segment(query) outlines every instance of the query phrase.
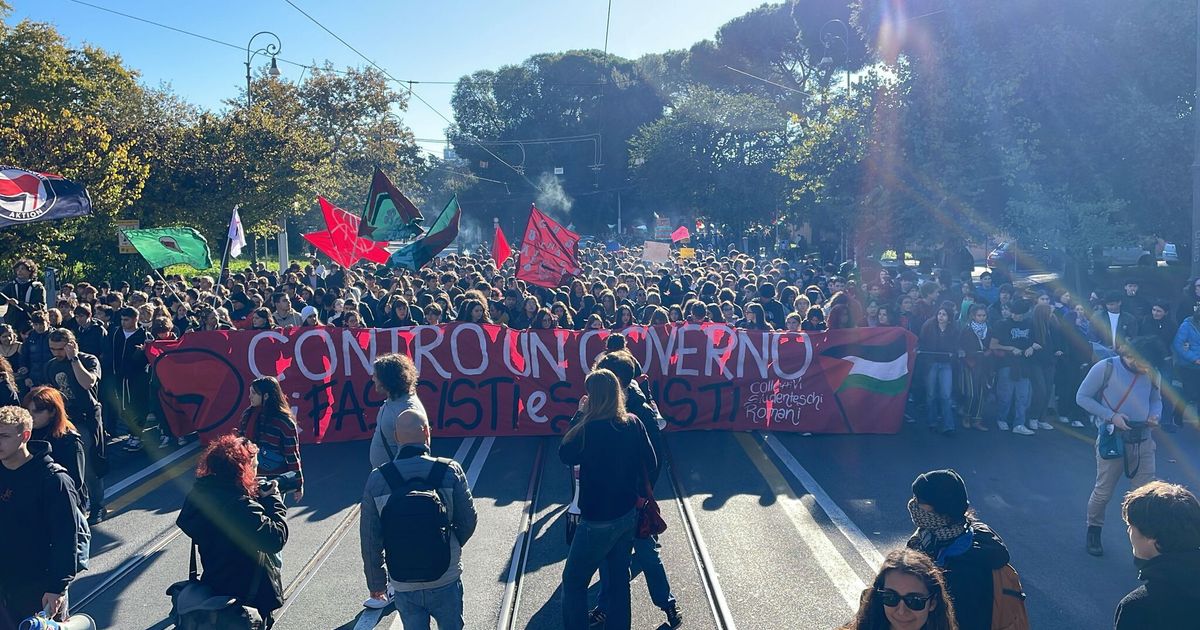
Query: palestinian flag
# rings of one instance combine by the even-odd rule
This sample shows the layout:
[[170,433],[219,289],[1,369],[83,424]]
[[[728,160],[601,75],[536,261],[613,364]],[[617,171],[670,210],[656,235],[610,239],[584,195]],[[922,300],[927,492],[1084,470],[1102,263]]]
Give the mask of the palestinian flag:
[[836,391],[840,392],[850,389],[860,389],[887,396],[896,396],[904,393],[909,385],[909,358],[906,335],[898,334],[890,340],[875,344],[859,342],[834,346],[822,351],[821,355],[850,362],[852,366]]
[[137,229],[123,230],[123,233],[132,246],[138,251],[153,268],[162,268],[177,264],[186,264],[197,269],[206,269],[212,266],[211,258],[206,239],[194,229],[187,227],[169,227],[167,228]]
[[385,174],[376,166],[359,225],[359,236],[378,242],[389,241],[408,241],[421,235],[423,231],[419,224],[424,220],[418,208],[395,187]]
[[455,195],[443,209],[435,222],[430,226],[429,231],[417,239],[399,246],[390,256],[388,264],[393,267],[400,267],[415,271],[430,261],[454,241],[458,234],[461,215],[461,208]]

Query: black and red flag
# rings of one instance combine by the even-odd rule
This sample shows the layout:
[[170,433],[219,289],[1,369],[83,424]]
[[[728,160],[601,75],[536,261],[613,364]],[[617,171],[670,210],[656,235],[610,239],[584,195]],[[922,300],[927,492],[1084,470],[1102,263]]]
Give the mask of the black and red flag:
[[87,215],[91,210],[91,201],[84,187],[54,174],[43,173],[12,166],[0,166],[0,227]]
[[531,284],[546,287],[561,287],[564,276],[576,276],[582,271],[577,261],[579,235],[563,226],[531,205],[530,217],[524,233],[518,261],[517,278]]
[[421,235],[424,231],[420,226],[423,218],[418,208],[395,187],[383,171],[376,166],[359,225],[359,236],[380,242],[399,242],[408,241]]

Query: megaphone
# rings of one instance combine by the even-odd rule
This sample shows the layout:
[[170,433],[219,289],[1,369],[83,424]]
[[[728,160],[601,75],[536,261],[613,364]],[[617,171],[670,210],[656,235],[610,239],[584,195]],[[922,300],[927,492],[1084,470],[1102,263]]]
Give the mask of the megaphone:
[[59,622],[48,618],[44,612],[39,613],[22,621],[19,625],[19,630],[96,630],[95,622],[91,617],[85,614],[73,614],[67,621]]

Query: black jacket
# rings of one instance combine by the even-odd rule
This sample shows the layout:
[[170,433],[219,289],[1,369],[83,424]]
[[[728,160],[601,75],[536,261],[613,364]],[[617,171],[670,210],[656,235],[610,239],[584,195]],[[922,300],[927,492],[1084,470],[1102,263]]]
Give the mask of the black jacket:
[[108,348],[108,332],[104,325],[98,320],[92,319],[86,329],[82,329],[73,317],[65,326],[74,333],[77,339],[79,349],[85,353],[92,354],[102,359]]
[[[993,589],[992,572],[1008,563],[1010,558],[1009,553],[1001,538],[985,524],[975,521],[970,526],[972,537],[970,546],[960,552],[952,542],[921,550],[930,556],[943,570],[949,593],[953,600],[960,630],[990,630],[993,604]],[[915,539],[909,541],[909,548],[921,548]]]
[[[0,568],[0,590],[9,586],[46,593],[64,593],[77,573],[75,504],[77,497],[71,478],[52,460],[49,443],[31,440],[27,445],[34,458],[15,470],[0,467],[0,519],[0,540],[9,541]],[[35,611],[13,611],[21,616]]]
[[[1092,333],[1100,344],[1107,348],[1113,348],[1113,333],[1109,319],[1109,314],[1104,308],[1093,315]],[[1119,339],[1130,340],[1138,335],[1138,323],[1135,317],[1127,312],[1121,312],[1117,319],[1117,334]]]
[[69,431],[61,437],[57,438],[51,436],[47,428],[33,429],[31,439],[37,441],[43,441],[49,444],[50,448],[48,452],[53,461],[64,467],[75,487],[81,511],[86,514],[90,511],[89,498],[84,480],[85,462],[85,453],[82,438],[77,431]]
[[1114,619],[1114,629],[1119,630],[1155,630],[1171,628],[1196,628],[1197,611],[1200,611],[1200,581],[1196,580],[1200,573],[1200,550],[1162,554],[1148,561],[1139,574],[1139,579],[1147,582],[1125,596],[1117,606]]
[[586,520],[603,522],[619,518],[633,509],[642,491],[644,471],[653,471],[657,466],[656,455],[642,423],[634,417],[630,422],[619,422],[615,419],[593,419],[574,426],[564,437],[559,449],[559,455],[562,462],[568,465],[579,465],[580,501],[581,517]]
[[282,606],[282,589],[279,572],[265,555],[280,552],[288,538],[285,507],[278,493],[255,499],[246,495],[244,489],[234,483],[207,476],[198,479],[186,498],[176,523],[197,545],[203,569],[201,581],[211,587],[215,593],[236,597],[241,604],[258,609],[264,616]]
[[106,352],[103,357],[103,372],[106,377],[111,375],[121,379],[140,378],[147,379],[146,367],[148,363],[144,348],[152,339],[147,331],[139,326],[127,339],[122,328],[118,325],[109,334]]

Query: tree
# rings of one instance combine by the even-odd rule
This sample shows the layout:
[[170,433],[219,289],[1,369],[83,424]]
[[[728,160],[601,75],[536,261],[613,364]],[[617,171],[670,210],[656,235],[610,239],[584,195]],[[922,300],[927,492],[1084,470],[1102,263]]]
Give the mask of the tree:
[[135,140],[114,134],[122,103],[143,98],[134,73],[122,66],[118,58],[92,47],[70,49],[63,38],[49,25],[26,21],[0,30],[0,57],[7,60],[5,72],[0,74],[0,162],[62,175],[87,187],[94,208],[90,216],[7,228],[0,235],[0,250],[7,257],[32,256],[46,263],[95,277],[101,273],[119,273],[127,263],[117,253],[115,219],[138,200],[148,173],[147,163],[134,151]]
[[773,221],[783,201],[783,177],[774,170],[786,147],[787,120],[770,101],[751,94],[729,94],[697,85],[662,118],[643,127],[630,142],[630,159],[635,169],[637,188],[644,199],[665,210],[695,214],[717,224],[745,228],[749,223]]
[[[465,160],[467,168],[481,179],[470,191],[507,225],[524,216],[532,198],[551,213],[570,213],[570,220],[586,231],[604,231],[606,223],[615,223],[617,195],[630,193],[627,142],[641,125],[660,117],[664,103],[659,93],[641,77],[634,62],[592,50],[536,55],[517,65],[505,66],[494,72],[482,71],[460,79],[452,96],[456,125],[447,131],[458,155]],[[500,186],[483,178],[503,182]]]

